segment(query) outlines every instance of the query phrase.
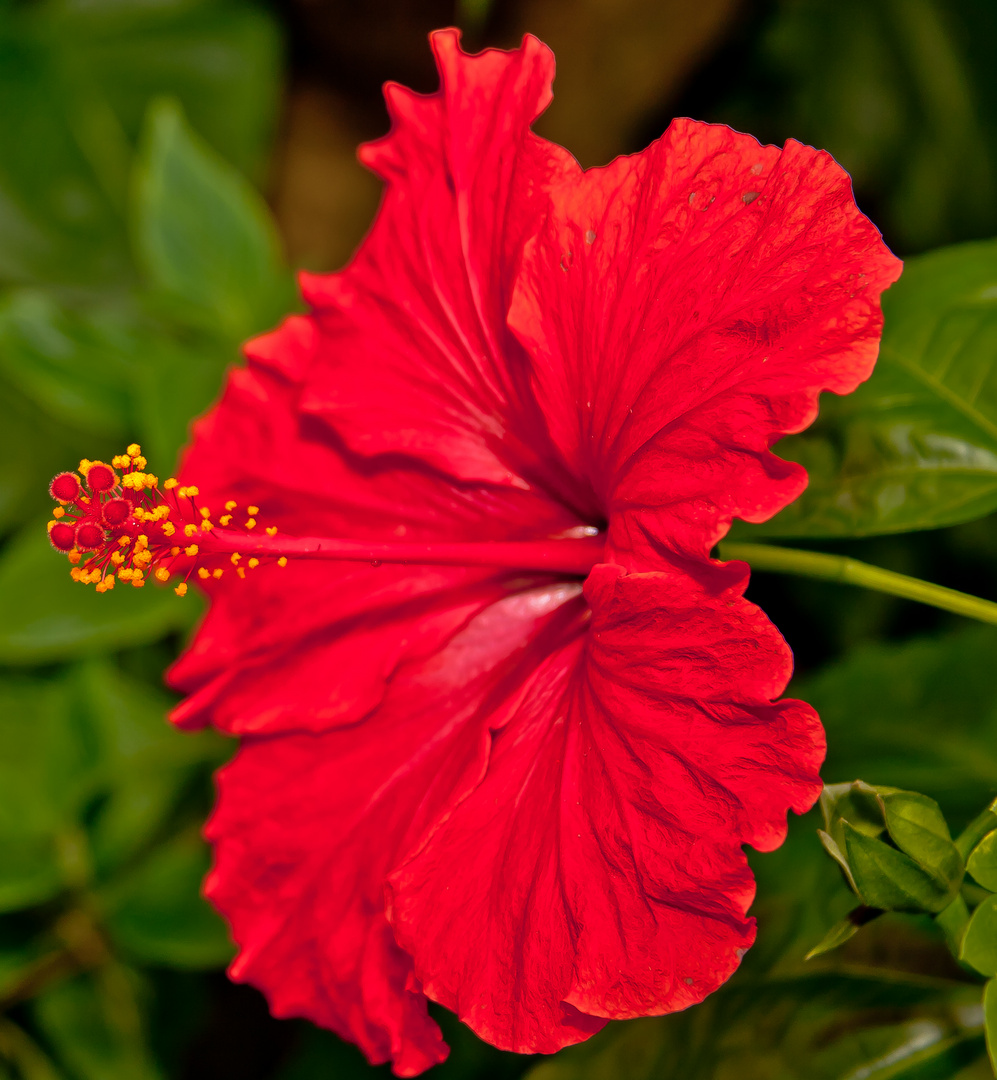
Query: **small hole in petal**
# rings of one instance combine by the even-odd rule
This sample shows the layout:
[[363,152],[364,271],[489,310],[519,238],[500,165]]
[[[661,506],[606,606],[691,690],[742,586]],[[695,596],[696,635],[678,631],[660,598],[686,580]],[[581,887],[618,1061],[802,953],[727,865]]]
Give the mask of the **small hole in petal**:
[[758,198],[760,192],[755,192],[745,192],[742,196],[742,200],[745,205],[749,205]]

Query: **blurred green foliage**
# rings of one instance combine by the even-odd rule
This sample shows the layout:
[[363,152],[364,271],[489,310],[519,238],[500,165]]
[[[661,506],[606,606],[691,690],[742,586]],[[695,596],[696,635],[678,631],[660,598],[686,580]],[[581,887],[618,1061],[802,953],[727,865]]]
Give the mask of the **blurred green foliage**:
[[[151,587],[98,596],[73,584],[45,541],[46,483],[56,471],[141,441],[152,466],[166,473],[246,337],[270,326],[296,302],[274,222],[257,187],[265,176],[281,89],[281,36],[274,14],[245,0],[0,0],[0,744],[0,1080],[102,1080],[361,1077],[372,1073],[356,1050],[307,1025],[280,1025],[220,994],[218,973],[233,951],[223,925],[198,894],[209,856],[198,834],[211,802],[210,774],[232,750],[221,738],[172,731],[161,674],[199,614],[197,601]],[[767,525],[738,528],[744,539],[797,537],[987,596],[997,589],[997,398],[997,185],[997,83],[990,74],[997,10],[989,0],[776,0],[757,6],[687,89],[680,108],[779,141],[791,135],[829,148],[854,175],[860,199],[903,253],[956,244],[915,258],[887,300],[883,355],[875,377],[853,397],[824,403],[818,425],[779,448],[807,465],[814,479],[807,495]],[[535,1080],[905,1078],[987,1077],[983,1020],[997,1018],[992,972],[996,916],[986,893],[996,882],[993,833],[968,854],[967,910],[976,908],[961,965],[953,958],[944,926],[923,914],[888,913],[809,963],[802,959],[855,904],[845,880],[819,847],[816,815],[791,822],[788,843],[771,855],[750,855],[758,880],[759,939],[730,985],[683,1015],[612,1024],[596,1038],[542,1063],[492,1050],[440,1009],[452,1057],[435,1072],[443,1080],[532,1076]],[[958,832],[997,794],[997,631],[819,582],[774,582],[760,574],[751,591],[786,631],[804,669],[792,690],[817,705],[828,731],[827,781],[863,780],[925,794]],[[503,4],[460,3],[458,10],[483,36]],[[259,1061],[232,1050],[262,1028]]]

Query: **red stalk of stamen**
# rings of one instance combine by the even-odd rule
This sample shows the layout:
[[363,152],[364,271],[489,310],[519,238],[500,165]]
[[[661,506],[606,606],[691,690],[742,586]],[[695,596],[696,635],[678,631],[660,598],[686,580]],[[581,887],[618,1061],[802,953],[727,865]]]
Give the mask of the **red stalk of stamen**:
[[254,535],[227,529],[213,528],[210,532],[200,534],[197,539],[201,555],[235,553],[276,558],[280,556],[303,559],[415,564],[488,566],[586,576],[595,564],[603,560],[605,538],[597,536],[536,541],[468,542],[387,542],[333,538]]

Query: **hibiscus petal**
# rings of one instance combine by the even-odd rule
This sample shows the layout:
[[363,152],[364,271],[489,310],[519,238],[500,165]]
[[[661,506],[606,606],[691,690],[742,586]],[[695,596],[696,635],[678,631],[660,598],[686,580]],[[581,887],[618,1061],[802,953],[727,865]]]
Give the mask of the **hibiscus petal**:
[[400,667],[377,714],[364,723],[318,735],[283,735],[277,738],[247,737],[236,759],[219,774],[219,804],[206,829],[217,858],[205,891],[228,919],[241,952],[231,967],[232,976],[262,988],[277,1016],[305,1016],[358,1042],[373,1062],[393,1058],[398,1075],[413,1075],[444,1057],[446,1052],[413,973],[410,957],[396,945],[384,915],[383,893],[386,871],[418,845],[421,837],[479,781],[486,764],[489,726],[500,726],[520,700],[523,665],[531,666],[530,641],[568,623],[578,638],[579,586],[560,585],[511,596],[484,611],[432,658]]
[[[269,563],[237,580],[233,573],[204,585],[214,602],[193,644],[170,671],[170,683],[190,695],[173,714],[174,721],[188,728],[211,722],[226,732],[312,730],[358,720],[378,704],[388,680],[401,661],[430,654],[481,608],[507,594],[509,577],[484,568],[301,561],[281,569]],[[376,539],[516,539],[535,536],[538,525],[554,535],[578,523],[574,514],[531,491],[506,487],[444,484],[418,460],[369,462],[352,455],[323,428],[317,429],[299,414],[300,379],[311,365],[315,342],[310,320],[295,316],[278,331],[249,345],[250,367],[231,373],[220,405],[195,425],[196,441],[186,457],[182,475],[199,486],[201,503],[218,514],[229,497],[260,508],[260,522],[290,533]]]
[[528,127],[550,101],[554,66],[550,50],[528,35],[520,49],[469,56],[460,50],[456,30],[431,35],[442,86],[437,93],[425,97],[393,84],[385,89],[393,126],[390,135],[361,149],[361,159],[389,184],[370,235],[348,268],[340,274],[301,278],[305,299],[314,307],[328,362],[312,370],[302,406],[330,423],[353,449],[369,454],[394,450],[416,455],[453,477],[525,486],[520,470],[538,467],[537,438],[544,428],[528,388],[528,363],[506,327],[505,318],[522,242],[534,228],[552,179],[574,164],[566,151],[534,136]]
[[542,664],[521,707],[495,738],[486,777],[411,859],[392,872],[389,916],[401,945],[411,953],[426,994],[453,1009],[484,1038],[508,1050],[549,1052],[585,1037],[601,1019],[661,1014],[697,1003],[729,977],[755,933],[746,915],[755,887],[740,844],[772,849],[784,836],[786,810],[806,810],[819,795],[823,737],[815,713],[802,702],[770,702],[784,687],[790,668],[789,649],[762,613],[740,596],[747,576],[742,565],[736,585],[724,569],[710,588],[674,574],[624,574],[619,566],[599,565],[585,584],[592,620],[584,652],[553,655]]
[[[549,218],[527,250],[508,321],[534,359],[534,386],[555,442],[575,472],[595,484],[610,519],[632,511],[671,545],[702,556],[726,530],[734,514],[756,522],[774,514],[802,491],[806,473],[768,452],[773,441],[812,422],[819,390],[847,393],[872,372],[882,323],[878,295],[899,275],[900,266],[854,203],[848,176],[828,155],[790,140],[782,151],[726,128],[679,119],[645,152],[567,178],[552,192]],[[632,523],[615,537],[617,555],[625,556],[641,535]]]

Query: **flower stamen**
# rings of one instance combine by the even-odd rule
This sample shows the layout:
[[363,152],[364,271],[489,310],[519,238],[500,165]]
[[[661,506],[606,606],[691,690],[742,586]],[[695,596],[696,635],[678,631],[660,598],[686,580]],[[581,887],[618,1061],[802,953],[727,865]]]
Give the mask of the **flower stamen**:
[[[580,528],[571,535],[534,541],[406,542],[281,535],[275,525],[256,530],[260,506],[248,505],[242,528],[232,526],[236,502],[229,500],[216,528],[209,507],[194,504],[200,490],[193,485],[181,486],[172,476],[160,486],[157,476],[145,471],[147,462],[138,444],[130,444],[126,453],[112,458],[112,465],[83,459],[77,473],[59,473],[50,484],[49,493],[59,502],[47,527],[53,548],[68,556],[73,580],[96,585],[98,593],[113,589],[115,580],[141,588],[149,578],[165,585],[175,573],[188,578],[196,571],[199,581],[218,580],[230,564],[242,580],[247,572],[271,563],[283,569],[290,559],[353,561],[357,562],[478,566],[585,576],[603,556],[604,540],[594,529]],[[178,597],[187,594],[186,579],[174,588]]]

